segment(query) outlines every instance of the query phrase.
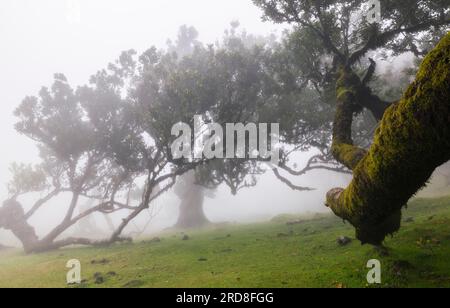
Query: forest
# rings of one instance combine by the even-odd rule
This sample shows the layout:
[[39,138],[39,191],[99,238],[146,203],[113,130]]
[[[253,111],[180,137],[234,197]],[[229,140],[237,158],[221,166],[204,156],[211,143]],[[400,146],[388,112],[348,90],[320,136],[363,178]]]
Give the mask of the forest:
[[[97,15],[100,9],[81,0],[70,2],[71,19],[64,20],[64,9],[51,3],[42,20],[28,12],[26,4],[5,4],[1,17],[16,14],[36,18],[38,29],[49,23],[63,24],[42,35],[25,26],[22,33],[12,17],[1,24],[15,51],[20,45],[14,42],[21,34],[27,47],[27,67],[8,63],[22,63],[20,52],[3,57],[6,87],[4,93],[3,122],[8,123],[2,171],[5,188],[0,205],[0,287],[38,287],[287,288],[310,287],[336,288],[355,287],[450,287],[450,227],[450,0],[330,0],[324,1],[292,0],[212,1],[207,3],[171,0],[162,5],[137,3],[108,4],[112,20]],[[217,24],[208,23],[199,12],[213,4],[216,12],[207,13]],[[152,26],[177,28],[175,36],[146,28]],[[41,41],[34,50],[25,40],[34,36]],[[169,11],[182,8],[184,13],[168,21]],[[270,297],[250,295],[239,300],[262,301]],[[142,19],[146,7],[154,13],[153,20]],[[220,23],[220,7],[227,19],[225,26]],[[52,76],[52,80],[33,94],[33,90]],[[101,54],[120,54],[114,61]],[[77,49],[64,53],[63,44]],[[241,7],[241,20],[233,19]],[[67,72],[46,72],[66,68]],[[129,43],[138,45],[115,49]],[[183,24],[187,14],[191,24]],[[107,32],[115,33],[108,42]]]

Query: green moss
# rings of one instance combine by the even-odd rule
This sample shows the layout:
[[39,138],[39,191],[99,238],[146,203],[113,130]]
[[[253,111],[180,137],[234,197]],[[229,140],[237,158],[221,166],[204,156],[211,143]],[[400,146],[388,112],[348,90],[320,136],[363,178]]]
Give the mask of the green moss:
[[355,168],[359,162],[367,152],[353,145],[352,134],[352,124],[354,114],[360,111],[360,106],[356,101],[361,83],[358,77],[353,72],[341,67],[339,74],[340,76],[336,84],[337,105],[334,123],[333,142],[331,150],[334,157],[340,162],[350,169]]
[[[352,223],[357,228],[357,236],[363,243],[380,244],[386,235],[393,233],[399,229],[400,213],[401,209],[418,190],[423,187],[437,167],[450,160],[450,32],[424,60],[414,83],[410,86],[401,100],[387,110],[376,133],[373,145],[368,153],[354,169],[354,179],[347,189],[339,193],[339,197],[330,196],[328,203],[337,214]],[[345,159],[352,159],[351,155],[347,156],[349,151],[345,146],[333,145]]]
[[357,166],[361,159],[366,155],[366,151],[357,147],[347,144],[343,144],[335,143],[332,147],[332,153],[334,157],[338,157],[338,160],[345,165],[350,169],[352,169]]

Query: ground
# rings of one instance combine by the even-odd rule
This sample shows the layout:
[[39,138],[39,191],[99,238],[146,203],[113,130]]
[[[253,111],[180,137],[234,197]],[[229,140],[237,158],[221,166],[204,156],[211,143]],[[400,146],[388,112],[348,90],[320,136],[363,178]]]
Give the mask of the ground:
[[[370,246],[361,246],[355,239],[348,246],[338,246],[337,239],[342,236],[355,237],[352,228],[331,215],[318,215],[302,218],[308,221],[290,225],[286,224],[300,217],[281,216],[268,223],[249,225],[224,225],[199,232],[189,233],[187,241],[183,233],[167,233],[159,235],[161,241],[145,241],[140,243],[119,245],[108,248],[73,248],[42,254],[27,256],[17,251],[0,251],[0,287],[66,287],[66,262],[71,259],[81,260],[83,284],[77,287],[266,287],[270,288],[317,287],[450,287],[450,263],[448,259],[450,252],[450,196],[437,199],[415,199],[404,212],[402,229],[395,237],[386,241],[388,256]],[[378,286],[368,286],[366,277],[369,270],[365,267],[370,259],[380,259],[382,266],[382,284]]]

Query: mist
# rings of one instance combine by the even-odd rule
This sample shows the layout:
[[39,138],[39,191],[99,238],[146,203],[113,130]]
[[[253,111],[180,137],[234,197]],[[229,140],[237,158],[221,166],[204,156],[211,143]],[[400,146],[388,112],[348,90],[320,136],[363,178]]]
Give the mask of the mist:
[[[0,170],[1,194],[5,199],[7,195],[6,187],[11,175],[8,168],[12,162],[35,163],[38,159],[35,144],[15,131],[13,111],[25,96],[37,93],[42,86],[50,84],[54,73],[63,72],[74,86],[86,84],[91,75],[117,57],[122,50],[134,49],[141,52],[152,46],[165,49],[169,41],[174,41],[181,25],[193,26],[199,33],[198,40],[205,44],[213,44],[221,39],[233,21],[240,21],[240,30],[255,35],[279,35],[290,26],[285,24],[277,25],[261,21],[261,13],[250,1],[234,0],[225,1],[215,0],[204,0],[186,1],[181,0],[127,1],[86,1],[59,1],[55,0],[35,1],[17,1],[7,0],[0,3],[0,32],[3,42],[0,59],[2,69],[0,73],[2,110],[0,123],[4,140]],[[245,189],[235,196],[224,186],[219,187],[213,198],[205,197],[204,212],[212,223],[246,223],[269,220],[280,214],[293,214],[330,212],[324,205],[326,192],[334,187],[344,187],[350,182],[351,176],[320,171],[315,171],[298,178],[291,178],[298,185],[312,187],[314,191],[302,192],[294,191],[280,182],[271,174],[260,176],[257,187]],[[154,202],[152,213],[143,213],[128,231],[148,234],[170,228],[176,221],[180,200],[170,191]],[[63,216],[68,207],[60,206],[55,210],[55,204],[68,204],[68,197],[61,196],[48,204],[47,208],[33,218],[32,222],[37,225],[37,234],[48,232]],[[376,72],[382,74],[388,70],[397,72],[411,65],[411,55],[404,55],[389,62],[382,61]],[[100,229],[107,231],[107,226],[100,215],[93,215],[93,219]],[[303,153],[296,159],[299,166],[305,164],[312,153]],[[0,231],[0,241],[10,243],[16,242],[4,231]],[[118,222],[124,217],[114,214],[114,222]],[[35,195],[24,200],[31,204]],[[75,226],[68,233],[74,232]]]
[[[400,1],[204,0],[0,0],[0,85],[2,145],[0,155],[0,287],[114,287],[201,288],[386,287],[449,286],[450,156],[449,98],[450,1]],[[222,303],[281,303],[282,294],[265,289],[250,294],[222,293]],[[176,289],[169,295],[157,292],[167,302],[209,304],[220,300],[204,291],[194,294]]]
[[[130,1],[59,1],[55,0],[35,1],[17,1],[7,0],[0,3],[0,31],[3,47],[0,56],[0,81],[3,85],[0,95],[2,110],[0,122],[5,145],[2,150],[0,169],[1,194],[5,199],[7,195],[7,184],[11,176],[8,168],[12,162],[35,163],[38,159],[35,144],[14,130],[15,119],[13,115],[14,110],[25,96],[37,93],[42,86],[50,84],[54,73],[63,72],[74,86],[85,84],[93,73],[117,57],[121,51],[133,48],[141,52],[153,45],[165,49],[168,40],[175,40],[180,26],[187,25],[195,27],[199,33],[199,40],[206,44],[213,44],[220,39],[233,21],[239,21],[241,29],[255,35],[279,34],[289,26],[261,22],[261,13],[250,1],[232,0],[228,1],[212,0],[184,1],[180,0]],[[316,172],[295,181],[299,184],[315,187],[313,192],[294,192],[270,175],[263,176],[257,187],[245,190],[234,197],[226,187],[220,187],[214,199],[207,198],[204,205],[205,213],[212,222],[250,222],[267,220],[279,214],[286,213],[325,212],[324,197],[326,191],[336,185],[345,185],[350,177],[329,174],[324,178],[322,172]],[[171,226],[176,220],[179,200],[170,192],[155,202],[158,212],[145,232],[157,232]],[[53,207],[57,204],[68,204],[68,197],[62,196],[52,202],[31,221],[38,226],[37,233],[42,235],[50,230],[64,215],[67,206]],[[151,215],[142,214],[135,229],[142,229]],[[0,231],[0,241],[18,244],[4,231]],[[100,214],[93,218],[102,229],[107,228]],[[32,202],[35,195],[25,199],[25,205]],[[305,163],[309,155],[305,154],[303,159]],[[120,221],[120,216],[114,219]],[[272,191],[267,194],[268,188]]]

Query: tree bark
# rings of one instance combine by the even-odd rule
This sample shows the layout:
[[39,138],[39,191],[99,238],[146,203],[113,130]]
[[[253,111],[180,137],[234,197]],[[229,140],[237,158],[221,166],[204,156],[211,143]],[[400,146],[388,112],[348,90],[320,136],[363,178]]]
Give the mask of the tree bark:
[[361,81],[347,69],[342,69],[337,87],[338,109],[334,127],[333,153],[336,159],[354,171],[353,181],[346,189],[336,188],[327,193],[327,204],[336,215],[350,222],[356,229],[356,236],[364,244],[380,245],[386,236],[400,230],[401,210],[412,196],[425,185],[436,168],[450,160],[450,33],[445,36],[434,50],[427,55],[422,64],[414,82],[408,89],[401,100],[387,109],[377,130],[372,147],[368,152],[353,146],[351,135],[351,123],[358,97],[354,85]]
[[35,253],[40,253],[72,245],[89,245],[94,246],[111,244],[115,242],[128,241],[132,239],[117,237],[113,239],[102,241],[95,241],[84,238],[69,238],[61,240],[56,240],[56,238],[78,221],[77,219],[66,221],[51,231],[50,235],[40,240],[34,229],[27,221],[28,218],[20,203],[15,200],[6,200],[0,210],[0,228],[11,231],[20,241],[26,254]]
[[176,228],[187,229],[198,228],[208,224],[209,222],[204,213],[203,207],[204,201],[204,188],[201,186],[196,184],[194,170],[184,175],[177,185],[175,192],[180,197],[181,201],[179,208],[179,215],[178,220],[175,226]]
[[209,222],[204,213],[203,207],[204,199],[203,188],[197,185],[193,184],[190,189],[188,193],[184,195],[180,204],[179,211],[179,217],[176,226],[178,228],[185,229],[196,228],[201,227],[209,223]]
[[25,253],[29,253],[33,251],[38,244],[39,241],[34,228],[29,225],[26,219],[25,213],[21,205],[17,201],[13,200],[9,200],[4,202],[3,206],[0,210],[0,228],[2,228],[11,231],[21,242],[23,246]]
[[64,219],[60,225],[59,225],[45,237],[45,238],[41,241],[49,244],[53,242],[65,231],[76,223],[78,221],[73,221],[72,218],[74,212],[78,204],[79,199],[81,195],[77,192],[73,192],[71,202],[68,210]]

